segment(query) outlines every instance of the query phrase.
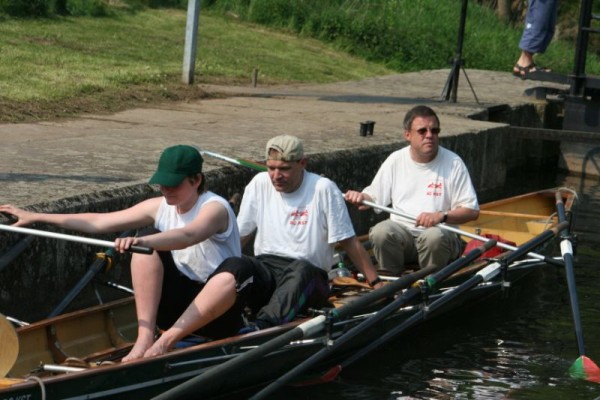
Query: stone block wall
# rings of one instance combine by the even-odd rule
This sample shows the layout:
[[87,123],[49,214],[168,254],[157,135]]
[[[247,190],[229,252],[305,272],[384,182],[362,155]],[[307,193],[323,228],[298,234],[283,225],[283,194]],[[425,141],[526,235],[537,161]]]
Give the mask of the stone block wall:
[[[0,295],[0,313],[27,321],[33,321],[43,318],[55,308],[95,260],[95,253],[106,249],[60,240],[34,237],[24,251],[8,264],[2,266],[2,258],[23,238],[19,235],[0,233],[0,240]],[[465,161],[482,202],[492,200],[495,191],[503,187],[507,170],[522,165],[526,160],[529,150],[518,136],[510,134],[508,126],[501,126],[483,131],[441,138],[441,145],[459,154]],[[382,162],[392,152],[405,146],[405,141],[395,143],[310,155],[308,169],[325,176],[336,182],[342,191],[353,189],[359,190],[368,185]],[[68,213],[112,211],[130,206],[146,198],[159,195],[156,189],[146,184],[137,184],[129,187],[86,194],[52,203],[38,205],[32,208],[39,211]],[[236,192],[242,193],[246,184],[256,172],[244,168],[231,166],[206,172],[207,188],[228,199]],[[130,287],[129,266],[129,256],[116,255],[113,269],[99,276]],[[376,214],[372,211],[360,212],[351,206],[350,211],[358,234],[364,234],[373,223],[388,216],[384,214]],[[73,302],[71,309],[97,304],[98,300],[91,284]],[[97,284],[98,291],[104,301],[123,296],[122,292]],[[60,231],[48,225],[33,228],[51,231]],[[113,240],[115,235],[104,235],[103,240]]]

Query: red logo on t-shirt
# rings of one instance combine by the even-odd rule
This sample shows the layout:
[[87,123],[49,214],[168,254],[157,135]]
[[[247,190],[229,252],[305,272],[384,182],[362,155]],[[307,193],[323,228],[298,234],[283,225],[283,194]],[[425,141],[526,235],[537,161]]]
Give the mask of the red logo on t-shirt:
[[306,225],[308,220],[308,210],[306,209],[300,209],[293,211],[290,215],[291,219],[290,220],[290,224],[293,225]]
[[429,196],[441,196],[443,191],[443,183],[441,182],[431,182],[427,185],[427,189],[426,194]]

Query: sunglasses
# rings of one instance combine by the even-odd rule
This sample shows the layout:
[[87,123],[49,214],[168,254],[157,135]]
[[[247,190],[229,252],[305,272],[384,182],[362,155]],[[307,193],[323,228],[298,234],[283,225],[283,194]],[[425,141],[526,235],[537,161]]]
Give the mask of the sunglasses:
[[425,127],[423,127],[416,130],[416,132],[420,135],[424,135],[426,134],[428,130],[434,135],[436,135],[440,133],[440,128],[438,127],[429,128]]

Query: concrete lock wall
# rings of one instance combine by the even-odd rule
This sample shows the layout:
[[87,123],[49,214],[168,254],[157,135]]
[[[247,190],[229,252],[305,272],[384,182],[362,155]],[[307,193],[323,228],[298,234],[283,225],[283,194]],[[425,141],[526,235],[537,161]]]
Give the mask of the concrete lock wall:
[[[95,259],[95,253],[106,249],[61,240],[33,237],[28,247],[9,264],[0,269],[0,313],[27,321],[39,320],[52,311],[79,280]],[[441,145],[458,153],[465,161],[482,202],[491,200],[497,190],[503,187],[507,172],[514,168],[526,168],[531,155],[531,148],[541,146],[541,142],[521,139],[505,125],[477,132],[441,137]],[[324,175],[336,182],[342,191],[350,189],[360,189],[369,184],[383,160],[392,152],[406,145],[403,140],[388,145],[368,146],[358,149],[309,155],[309,170]],[[119,189],[85,194],[51,203],[38,204],[33,209],[48,212],[103,212],[125,208],[142,200],[160,194],[146,183]],[[241,167],[224,167],[206,172],[207,185],[209,189],[227,198],[236,193],[243,193],[244,186],[256,172]],[[100,278],[130,286],[129,255],[118,255],[110,271],[99,274]],[[376,215],[372,212],[358,212],[352,206],[351,213],[358,234],[365,233],[372,223],[388,215]],[[68,310],[76,309],[98,303],[93,285],[87,285]],[[1,233],[0,246],[6,255],[14,245],[23,239],[22,235]],[[101,285],[95,285],[103,301],[124,296],[123,292]],[[72,234],[44,225],[33,228]],[[105,235],[97,238],[112,241],[115,235]],[[551,160],[556,154],[546,154]]]

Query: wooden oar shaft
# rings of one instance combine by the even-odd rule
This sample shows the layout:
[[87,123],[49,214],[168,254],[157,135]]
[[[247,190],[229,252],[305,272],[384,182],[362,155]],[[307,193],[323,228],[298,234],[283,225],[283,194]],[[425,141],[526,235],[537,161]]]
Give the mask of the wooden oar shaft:
[[[95,246],[115,248],[114,242],[65,234],[34,229],[0,224],[0,230],[11,232],[43,237],[68,241],[82,243]],[[152,254],[153,250],[149,248],[140,246],[131,246],[130,251],[145,254]]]

